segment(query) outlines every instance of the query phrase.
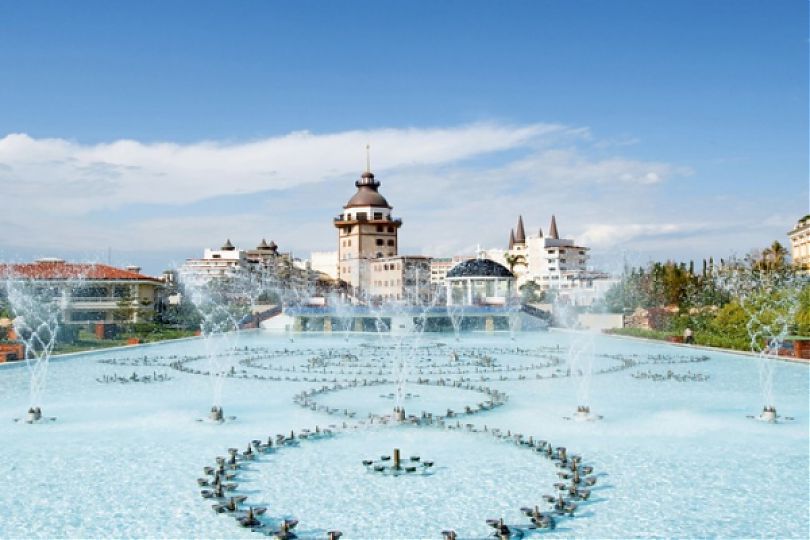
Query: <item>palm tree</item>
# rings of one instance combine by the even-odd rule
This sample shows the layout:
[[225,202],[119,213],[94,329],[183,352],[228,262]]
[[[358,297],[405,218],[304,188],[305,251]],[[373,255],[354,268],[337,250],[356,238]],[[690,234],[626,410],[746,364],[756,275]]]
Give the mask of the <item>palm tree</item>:
[[762,251],[761,258],[758,265],[762,270],[770,271],[780,269],[784,267],[786,263],[786,259],[788,254],[786,249],[779,241],[774,241],[770,246]]
[[513,254],[506,253],[504,258],[507,263],[509,267],[510,272],[514,273],[514,268],[517,264],[521,264],[525,265],[525,259],[523,255]]

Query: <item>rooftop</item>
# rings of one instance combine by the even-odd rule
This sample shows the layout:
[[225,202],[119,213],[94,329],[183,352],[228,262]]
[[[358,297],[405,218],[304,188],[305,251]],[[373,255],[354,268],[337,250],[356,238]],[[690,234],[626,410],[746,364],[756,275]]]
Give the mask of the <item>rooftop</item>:
[[44,259],[30,263],[8,264],[0,264],[0,275],[5,276],[41,280],[58,280],[73,279],[96,280],[123,280],[160,282],[161,280],[135,272],[106,265],[93,263],[70,263],[57,259]]
[[343,208],[362,207],[373,207],[392,208],[387,201],[377,190],[380,185],[379,181],[375,180],[373,173],[367,170],[355,184],[358,190],[347,203]]
[[514,275],[504,266],[489,259],[468,259],[452,268],[447,274],[447,278],[462,277],[491,277],[514,278]]

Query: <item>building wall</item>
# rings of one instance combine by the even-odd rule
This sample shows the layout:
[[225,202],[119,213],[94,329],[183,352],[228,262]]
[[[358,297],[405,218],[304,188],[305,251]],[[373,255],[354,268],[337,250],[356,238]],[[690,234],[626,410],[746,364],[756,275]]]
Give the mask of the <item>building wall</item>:
[[464,261],[475,257],[471,256],[457,256],[442,258],[433,258],[430,263],[431,279],[431,283],[437,286],[444,286],[447,273],[456,265]]
[[799,221],[794,229],[788,233],[791,245],[791,257],[794,265],[805,270],[810,270],[810,216],[806,216]]
[[423,301],[432,294],[430,266],[430,259],[426,257],[408,256],[397,256],[368,260],[366,264],[368,273],[367,290],[372,297],[377,297],[388,300],[418,300]]
[[338,278],[338,251],[333,251],[329,252],[311,252],[311,266],[312,270],[325,274],[334,279]]
[[[83,283],[81,289],[90,295],[82,295],[76,294],[67,298],[67,307],[65,311],[65,320],[67,324],[83,324],[89,322],[113,323],[120,322],[142,322],[151,320],[157,304],[159,290],[163,286],[153,282],[126,282],[99,280]],[[131,311],[125,319],[121,317],[124,306],[122,299],[126,297],[127,292],[131,299]]]
[[525,245],[516,245],[513,250],[509,250],[508,254],[524,256],[525,264],[516,264],[513,270],[516,275],[519,287],[529,281],[536,281],[543,289],[566,288],[571,286],[567,276],[587,271],[588,254],[589,248],[576,245],[574,241],[569,239],[555,239],[537,236],[528,236]]
[[345,281],[354,287],[363,287],[368,285],[368,273],[359,261],[396,256],[398,252],[398,229],[402,222],[391,218],[390,208],[374,207],[345,208],[335,224],[338,230],[338,254],[337,277]]

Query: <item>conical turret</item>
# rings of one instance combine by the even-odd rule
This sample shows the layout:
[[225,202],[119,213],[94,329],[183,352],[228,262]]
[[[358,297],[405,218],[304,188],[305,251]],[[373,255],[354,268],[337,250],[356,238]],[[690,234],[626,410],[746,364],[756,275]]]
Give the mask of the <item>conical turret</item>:
[[520,244],[525,244],[526,239],[523,221],[521,215],[518,220],[517,227],[515,235],[515,243]]
[[554,215],[552,215],[549,233],[549,237],[552,239],[559,239],[559,235],[556,222],[556,219]]

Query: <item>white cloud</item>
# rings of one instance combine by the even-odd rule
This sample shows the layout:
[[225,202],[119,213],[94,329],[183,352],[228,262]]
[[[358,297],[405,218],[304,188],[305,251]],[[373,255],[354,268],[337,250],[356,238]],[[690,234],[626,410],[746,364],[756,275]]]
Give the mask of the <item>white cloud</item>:
[[632,244],[648,239],[654,239],[659,241],[663,238],[680,237],[684,235],[698,232],[706,228],[702,225],[675,223],[625,223],[621,224],[590,224],[585,227],[580,239],[585,245],[595,245],[601,248],[608,248],[624,244]]
[[[322,134],[301,132],[250,142],[148,143],[126,140],[89,145],[63,139],[35,139],[19,133],[0,138],[0,187],[6,211],[0,222],[6,233],[0,247],[36,246],[42,249],[92,250],[111,245],[114,249],[199,251],[230,237],[241,246],[251,246],[265,236],[304,257],[310,249],[334,249],[334,233],[331,218],[355,189],[349,181],[363,168],[365,143],[372,144],[372,167],[383,184],[382,191],[405,221],[400,242],[407,252],[437,255],[471,251],[478,242],[487,247],[503,245],[518,214],[523,214],[529,229],[546,228],[551,214],[556,213],[563,234],[598,247],[611,247],[615,242],[690,233],[689,219],[675,220],[657,210],[655,192],[671,178],[692,175],[690,168],[661,161],[638,160],[619,155],[605,155],[603,147],[587,128],[547,124],[512,125],[480,123],[456,127],[425,129],[383,129]],[[237,201],[219,211],[211,202],[229,195],[273,191],[244,203]],[[96,213],[110,209],[121,213],[114,219]],[[201,200],[211,212],[187,206]]]
[[515,126],[481,123],[452,128],[420,129],[385,129],[324,134],[297,132],[283,136],[242,143],[199,142],[194,144],[154,143],[148,144],[127,140],[89,146],[62,139],[35,139],[23,134],[10,134],[0,140],[0,184],[5,198],[24,204],[65,214],[136,203],[187,203],[226,194],[249,193],[272,189],[284,189],[325,180],[360,170],[364,161],[364,146],[373,142],[372,159],[382,170],[404,166],[449,163],[487,153],[519,147],[541,138],[565,132],[566,127],[550,124]]

